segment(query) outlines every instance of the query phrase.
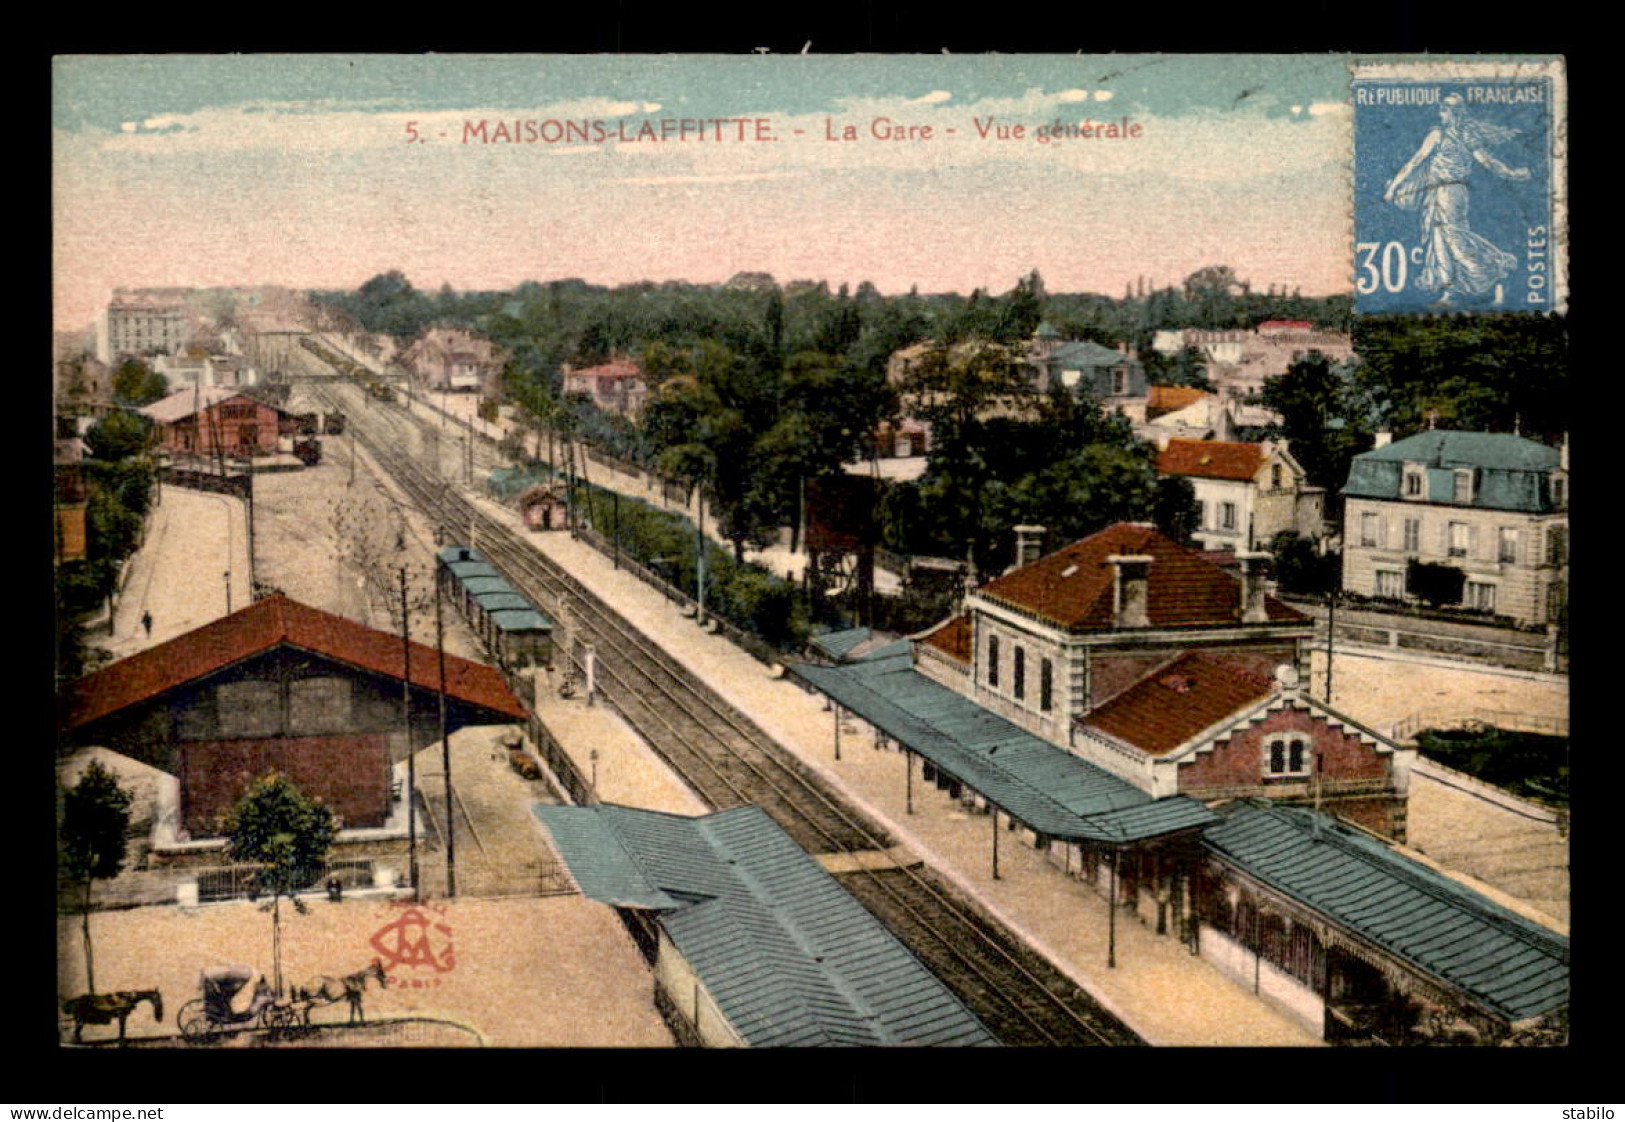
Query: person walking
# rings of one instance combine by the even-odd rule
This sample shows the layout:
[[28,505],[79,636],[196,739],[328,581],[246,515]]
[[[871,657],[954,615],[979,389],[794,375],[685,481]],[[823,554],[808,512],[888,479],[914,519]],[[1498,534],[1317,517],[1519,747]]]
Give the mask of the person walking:
[[152,632],[152,627],[153,623],[150,611],[144,610],[140,621],[145,630],[147,638],[150,639]]

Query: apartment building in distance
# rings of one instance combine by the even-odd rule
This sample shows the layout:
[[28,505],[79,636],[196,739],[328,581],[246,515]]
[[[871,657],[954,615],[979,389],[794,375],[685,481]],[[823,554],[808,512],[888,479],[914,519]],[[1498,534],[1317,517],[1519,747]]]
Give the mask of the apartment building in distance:
[[96,358],[103,363],[116,364],[121,358],[174,353],[187,343],[192,327],[192,318],[186,302],[187,289],[115,289],[111,302],[97,322]]
[[1379,447],[1355,457],[1346,482],[1342,588],[1359,595],[1401,600],[1417,597],[1410,583],[1413,562],[1454,568],[1462,573],[1461,606],[1531,625],[1560,623],[1566,607],[1568,579],[1568,442],[1559,449],[1513,434],[1428,430],[1398,441],[1379,440]]

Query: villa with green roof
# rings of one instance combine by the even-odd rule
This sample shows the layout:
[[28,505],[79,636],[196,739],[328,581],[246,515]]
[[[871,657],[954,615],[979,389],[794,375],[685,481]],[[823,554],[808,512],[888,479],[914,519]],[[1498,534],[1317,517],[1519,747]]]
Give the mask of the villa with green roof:
[[1035,375],[1035,385],[1041,392],[1056,384],[1073,391],[1081,386],[1108,412],[1135,412],[1134,420],[1143,420],[1148,383],[1143,366],[1133,354],[1086,340],[1065,340],[1053,326],[1046,322],[1039,325],[1030,343],[1026,358]]
[[1397,600],[1415,599],[1410,577],[1412,562],[1447,567],[1461,572],[1460,606],[1535,625],[1560,623],[1566,605],[1568,577],[1568,447],[1554,448],[1517,435],[1429,430],[1355,456],[1343,492],[1346,500],[1343,541],[1343,590],[1361,595]]

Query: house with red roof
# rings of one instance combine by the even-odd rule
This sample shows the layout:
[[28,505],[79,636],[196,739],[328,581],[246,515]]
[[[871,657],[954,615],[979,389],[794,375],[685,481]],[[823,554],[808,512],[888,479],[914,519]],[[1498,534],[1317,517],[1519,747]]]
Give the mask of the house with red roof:
[[1278,534],[1286,531],[1317,539],[1324,533],[1324,489],[1307,485],[1305,471],[1291,455],[1284,442],[1266,441],[1257,443],[1177,439],[1169,440],[1158,455],[1158,474],[1191,480],[1200,512],[1200,521],[1193,537],[1205,550],[1267,550]]
[[1040,527],[1018,527],[1018,566],[967,595],[964,613],[914,640],[919,672],[971,698],[983,707],[1156,796],[1188,795],[1203,801],[1249,796],[1318,803],[1378,832],[1402,837],[1410,753],[1312,698],[1300,687],[1314,626],[1309,618],[1266,593],[1260,555],[1241,553],[1239,577],[1147,525],[1122,523],[1039,557]]
[[647,398],[648,386],[641,364],[634,359],[617,358],[607,363],[577,369],[566,363],[562,368],[564,394],[579,394],[587,396],[600,410],[629,418],[635,418],[640,415]]
[[[288,775],[307,793],[322,798],[350,828],[381,826],[390,815],[394,765],[439,738],[439,695],[444,684],[447,728],[522,722],[527,712],[496,669],[446,654],[443,684],[437,650],[382,631],[275,595],[72,682],[59,701],[59,733],[65,748],[93,745],[116,750],[179,778],[181,827],[192,839],[214,836],[221,817],[253,780],[274,769]],[[403,691],[410,698],[410,741],[403,717]]]
[[163,447],[170,455],[182,457],[223,455],[239,459],[276,453],[279,437],[290,418],[285,412],[229,386],[196,385],[176,391],[140,410],[159,427]]

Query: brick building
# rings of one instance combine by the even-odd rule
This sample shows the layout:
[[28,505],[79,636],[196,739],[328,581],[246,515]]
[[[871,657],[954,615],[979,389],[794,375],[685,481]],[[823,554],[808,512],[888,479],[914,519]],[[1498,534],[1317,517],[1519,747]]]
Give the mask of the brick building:
[[1019,528],[1018,567],[967,595],[965,615],[916,641],[918,670],[992,711],[1159,798],[1183,793],[1202,800],[1252,795],[1296,801],[1318,801],[1385,835],[1403,836],[1409,764],[1412,754],[1320,703],[1300,688],[1313,621],[1267,594],[1258,556],[1242,555],[1240,578],[1146,526],[1124,523],[1038,558],[1038,527]]
[[141,411],[160,427],[162,448],[173,456],[190,457],[224,455],[235,459],[275,453],[287,419],[281,410],[231,388],[216,386],[195,386],[171,394]]
[[[213,835],[219,818],[255,778],[273,769],[289,775],[306,793],[322,798],[351,827],[380,826],[389,813],[394,764],[438,739],[439,657],[432,647],[411,643],[410,686],[413,736],[409,746],[402,721],[403,649],[400,637],[306,606],[278,594],[73,682],[60,702],[61,734],[66,746],[105,746],[174,775],[181,781],[181,826],[194,838]],[[448,728],[524,721],[526,712],[495,669],[448,654],[445,683]]]

